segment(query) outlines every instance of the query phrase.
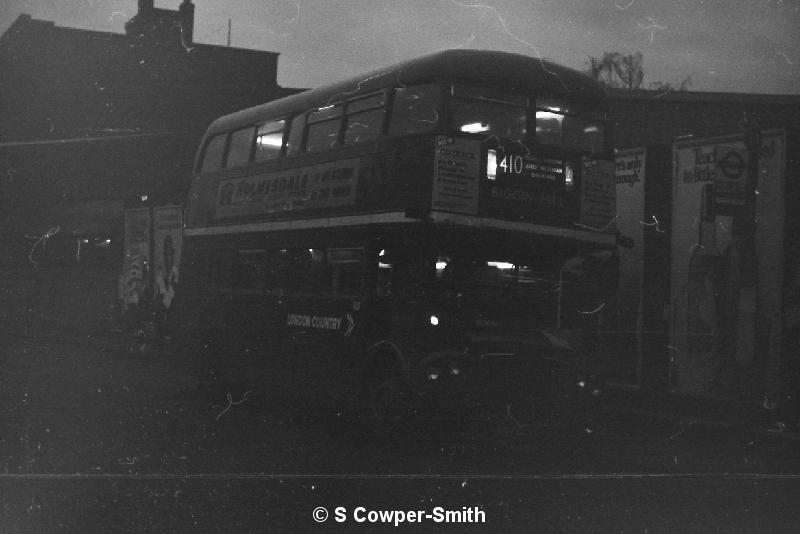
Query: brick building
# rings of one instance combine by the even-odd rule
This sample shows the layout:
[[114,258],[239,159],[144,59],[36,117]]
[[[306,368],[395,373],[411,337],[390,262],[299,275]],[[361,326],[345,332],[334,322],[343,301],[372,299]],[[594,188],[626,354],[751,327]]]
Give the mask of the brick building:
[[[111,330],[117,294],[117,282],[122,256],[124,202],[145,196],[156,202],[183,202],[191,176],[191,167],[200,138],[208,124],[218,116],[297,92],[277,85],[278,53],[201,44],[193,40],[194,4],[185,0],[175,10],[155,8],[153,0],[140,0],[137,13],[125,25],[125,33],[97,32],[57,26],[51,22],[20,15],[0,38],[0,247],[0,296],[0,329],[54,329],[82,333]],[[59,233],[43,242],[37,239],[51,229]],[[42,257],[29,260],[32,249]]]
[[194,5],[186,0],[175,10],[153,8],[153,0],[140,0],[138,13],[125,24],[125,34],[90,31],[62,27],[21,14],[0,39],[0,164],[3,178],[0,200],[8,223],[27,233],[41,230],[28,223],[45,219],[57,223],[55,214],[81,204],[120,200],[136,195],[165,191],[184,191],[196,145],[207,124],[220,115],[296,92],[277,86],[278,53],[199,44],[193,41]]

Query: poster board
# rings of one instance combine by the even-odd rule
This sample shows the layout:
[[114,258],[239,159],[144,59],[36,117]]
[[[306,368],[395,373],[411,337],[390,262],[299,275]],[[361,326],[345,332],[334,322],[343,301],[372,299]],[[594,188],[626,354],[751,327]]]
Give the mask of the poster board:
[[[730,208],[738,203],[734,188],[727,188],[721,203],[714,202],[715,207],[723,207],[709,215],[707,199],[710,185],[731,180],[731,172],[721,179],[720,172],[733,169],[731,155],[745,150],[744,136],[740,135],[680,142],[673,145],[670,307],[670,368],[672,390],[681,394],[727,397],[734,392],[733,376],[737,369],[760,366],[759,374],[765,377],[763,387],[776,380],[780,361],[781,313],[783,278],[783,248],[785,229],[784,187],[785,183],[785,133],[781,131],[763,132],[759,151],[756,210],[755,250],[757,277],[754,292],[750,295],[740,287],[731,287],[726,280],[732,241],[733,216]],[[720,292],[737,292],[737,302],[727,308],[720,306]],[[732,325],[724,311],[733,307],[738,322]],[[726,348],[721,345],[732,335],[735,346]]]
[[612,361],[609,379],[615,384],[640,387],[642,378],[642,334],[643,328],[642,305],[642,295],[644,251],[645,189],[647,152],[645,148],[634,148],[615,152],[616,203],[616,226],[621,235],[631,240],[632,247],[619,247],[619,281],[616,299],[616,310],[613,327],[618,334],[619,341],[613,353],[608,356]]

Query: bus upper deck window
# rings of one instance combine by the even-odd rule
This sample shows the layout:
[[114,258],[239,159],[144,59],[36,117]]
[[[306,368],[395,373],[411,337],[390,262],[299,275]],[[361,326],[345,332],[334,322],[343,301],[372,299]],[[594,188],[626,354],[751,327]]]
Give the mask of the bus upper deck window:
[[348,102],[347,109],[347,121],[344,136],[344,144],[350,144],[361,143],[371,141],[379,137],[382,132],[385,113],[385,94],[381,93]]
[[253,145],[254,127],[247,128],[234,131],[231,135],[231,139],[226,160],[225,167],[229,168],[245,166],[249,164]]
[[220,170],[222,167],[222,161],[226,139],[226,134],[218,134],[211,138],[207,143],[203,157],[201,168],[201,172],[211,172]]
[[596,154],[605,151],[605,131],[601,113],[592,110],[590,105],[574,102],[568,104],[562,100],[551,97],[539,97],[536,103],[536,141],[541,144],[568,148]]
[[309,124],[306,142],[306,151],[310,152],[327,150],[332,148],[337,144],[342,121],[342,108],[341,104],[335,104],[321,107],[310,113],[308,119]]
[[561,146],[562,140],[562,126],[564,115],[551,111],[541,110],[536,110],[535,137],[536,141],[541,144],[553,146]]
[[394,136],[415,134],[429,132],[438,126],[441,113],[441,106],[440,87],[437,83],[399,88],[395,90],[391,122],[389,128],[389,134]]
[[511,139],[523,139],[526,135],[527,130],[526,107],[527,98],[523,94],[499,88],[478,86],[456,83],[453,87],[450,107],[452,128],[463,133],[491,135]]
[[536,100],[535,139],[540,144],[555,146],[562,146],[562,129],[566,107],[566,103],[553,97],[543,96],[539,96]]
[[270,121],[259,126],[256,137],[255,158],[255,162],[277,159],[280,155],[283,142],[283,138],[285,127],[285,120],[278,120],[274,121]]
[[563,131],[564,145],[569,148],[577,149],[595,154],[600,153],[604,151],[604,134],[603,123],[573,116],[567,116],[564,118]]

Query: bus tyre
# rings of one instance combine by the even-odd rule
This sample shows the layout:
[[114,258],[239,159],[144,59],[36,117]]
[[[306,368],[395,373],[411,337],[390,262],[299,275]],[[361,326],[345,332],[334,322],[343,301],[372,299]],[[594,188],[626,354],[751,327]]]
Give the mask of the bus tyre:
[[385,365],[377,365],[369,369],[365,375],[359,407],[360,418],[365,428],[372,437],[382,441],[398,437],[406,433],[409,423],[415,412],[413,404],[413,396],[411,387],[401,368],[393,363]]

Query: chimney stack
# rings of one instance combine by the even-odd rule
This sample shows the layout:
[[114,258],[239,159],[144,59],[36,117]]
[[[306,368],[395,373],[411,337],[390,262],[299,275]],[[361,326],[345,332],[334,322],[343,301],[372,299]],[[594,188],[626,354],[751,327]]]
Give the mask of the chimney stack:
[[154,7],[154,0],[138,0],[138,13],[145,16],[149,15],[153,11]]
[[182,39],[184,45],[188,46],[192,44],[193,40],[193,33],[194,13],[195,7],[190,0],[183,0],[183,1],[179,8],[179,18],[181,27]]

